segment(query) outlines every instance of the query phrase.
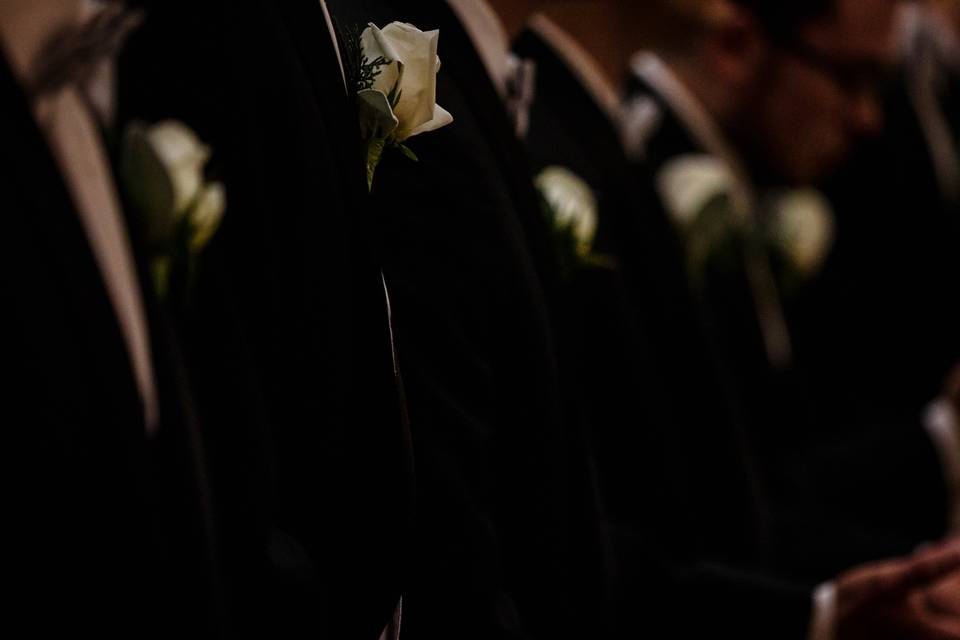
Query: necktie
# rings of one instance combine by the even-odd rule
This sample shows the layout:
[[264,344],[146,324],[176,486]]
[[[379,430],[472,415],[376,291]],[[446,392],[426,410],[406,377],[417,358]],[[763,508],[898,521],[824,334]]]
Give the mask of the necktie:
[[506,90],[505,102],[508,113],[515,127],[515,132],[519,138],[524,139],[529,129],[530,111],[535,96],[536,80],[536,63],[532,60],[523,58],[510,54],[508,60],[509,74],[506,78],[505,86]]

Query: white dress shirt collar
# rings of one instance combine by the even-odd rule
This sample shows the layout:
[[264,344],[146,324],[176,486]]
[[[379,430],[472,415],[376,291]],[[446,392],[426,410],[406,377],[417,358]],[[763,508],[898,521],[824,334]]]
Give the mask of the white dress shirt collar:
[[548,44],[554,52],[567,66],[596,103],[614,123],[619,125],[622,115],[622,103],[620,94],[610,82],[598,63],[580,43],[548,17],[542,14],[535,14],[529,22],[529,28]]

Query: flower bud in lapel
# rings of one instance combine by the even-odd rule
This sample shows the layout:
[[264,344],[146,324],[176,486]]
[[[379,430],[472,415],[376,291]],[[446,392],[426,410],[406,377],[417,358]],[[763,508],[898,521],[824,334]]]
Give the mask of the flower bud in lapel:
[[657,177],[658,192],[674,224],[682,230],[690,229],[710,206],[711,202],[719,198],[729,198],[734,186],[734,176],[725,163],[715,157],[704,154],[693,154],[680,156],[666,164]]
[[169,120],[152,125],[134,122],[125,131],[120,161],[121,179],[126,195],[139,217],[152,253],[156,285],[161,296],[166,294],[173,269],[179,264],[185,264],[190,271],[197,256],[218,229],[226,208],[226,200],[223,184],[207,183],[204,172],[211,155],[210,149],[199,140],[193,131],[181,122]]
[[773,244],[780,251],[786,262],[802,280],[810,279],[820,272],[833,246],[835,235],[835,223],[830,204],[821,193],[813,189],[789,190],[776,198],[772,204],[768,226]]
[[368,186],[372,186],[373,176],[385,149],[389,147],[397,147],[409,158],[416,160],[416,155],[402,143],[413,137],[441,128],[453,122],[452,115],[436,104],[436,76],[440,68],[438,53],[439,31],[424,32],[409,24],[395,22],[382,29],[371,23],[359,37],[359,67],[357,79],[358,103],[361,130],[367,149],[367,168]]
[[592,249],[598,223],[598,207],[596,198],[592,190],[584,180],[567,168],[552,165],[543,170],[535,179],[535,183],[549,210],[555,231],[570,236],[574,252],[581,257],[588,257]]
[[710,264],[723,263],[726,268],[736,268],[740,261],[736,254],[741,252],[743,243],[750,235],[749,221],[736,211],[733,197],[735,178],[728,165],[718,158],[705,154],[680,155],[666,163],[657,176],[656,183],[661,200],[684,245],[689,274],[697,287],[701,286]]
[[396,142],[402,142],[417,135],[438,129],[451,123],[453,117],[436,103],[436,76],[440,68],[440,60],[437,54],[438,49],[439,31],[423,32],[409,24],[393,22],[382,30],[371,24],[361,35],[361,43],[364,54],[371,60],[382,59],[388,61],[374,81],[372,89],[392,98],[391,105],[398,124],[395,134]]

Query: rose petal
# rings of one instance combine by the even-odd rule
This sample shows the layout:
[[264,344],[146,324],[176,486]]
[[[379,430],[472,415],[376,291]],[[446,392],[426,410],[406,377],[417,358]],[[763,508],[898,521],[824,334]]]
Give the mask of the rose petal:
[[210,149],[201,143],[192,130],[178,121],[163,121],[149,128],[146,133],[152,150],[168,174],[174,193],[174,207],[177,214],[182,214],[198,195],[203,183],[203,170],[210,156]]
[[715,157],[704,154],[692,155],[680,156],[666,165],[657,176],[658,190],[673,220],[682,228],[688,228],[712,199],[720,195],[731,193],[734,187],[734,177],[728,166]]
[[403,65],[400,57],[392,45],[390,41],[376,25],[370,24],[361,36],[361,49],[368,62],[371,63],[381,57],[385,59],[387,64],[381,67],[372,87],[388,95],[400,81],[403,75]]
[[378,90],[372,89],[358,92],[358,106],[360,117],[361,132],[364,140],[381,139],[386,139],[397,129],[399,122],[390,105],[387,96]]
[[429,132],[437,130],[450,124],[453,122],[453,116],[439,105],[434,105],[434,110],[432,119],[409,132],[405,139]]
[[436,62],[439,31],[433,31],[424,33],[412,25],[394,22],[383,29],[382,34],[388,40],[403,64],[404,72],[400,82],[401,92],[400,100],[394,111],[400,122],[397,134],[398,142],[410,137],[412,132],[433,119],[436,100]]
[[190,242],[192,250],[198,252],[208,243],[219,227],[223,218],[226,208],[226,195],[224,186],[220,183],[212,183],[205,188],[192,211],[190,217],[190,222],[192,229],[192,234]]

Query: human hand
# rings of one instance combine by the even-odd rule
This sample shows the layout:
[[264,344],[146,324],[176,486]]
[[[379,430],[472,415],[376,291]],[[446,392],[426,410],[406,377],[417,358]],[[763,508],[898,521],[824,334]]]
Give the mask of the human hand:
[[855,569],[845,574],[836,582],[837,600],[836,639],[841,640],[960,640],[960,616],[954,598],[960,573],[960,541],[953,540],[943,544],[929,548],[908,558],[880,562]]
[[927,610],[936,615],[960,617],[960,571],[950,575],[929,588],[923,593],[924,605]]

